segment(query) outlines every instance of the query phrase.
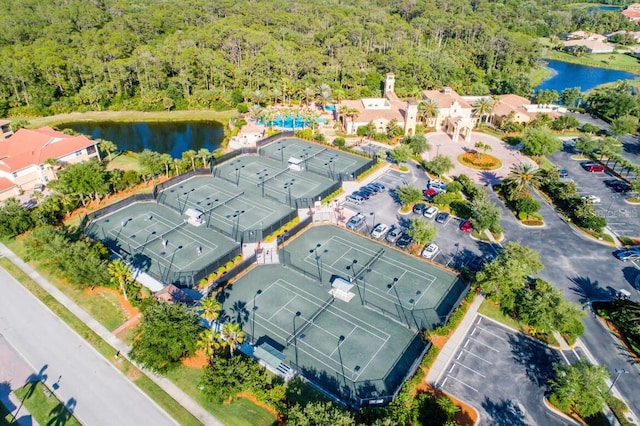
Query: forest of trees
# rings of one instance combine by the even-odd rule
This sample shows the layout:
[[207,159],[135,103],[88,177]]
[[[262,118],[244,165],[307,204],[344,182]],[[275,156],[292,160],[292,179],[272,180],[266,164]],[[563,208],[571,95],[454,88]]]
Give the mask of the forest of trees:
[[572,8],[569,1],[481,0],[310,0],[303,2],[284,0],[192,0],[176,1],[152,0],[6,0],[0,3],[0,115],[44,115],[73,111],[112,109],[155,110],[198,108],[231,109],[244,100],[256,103],[303,101],[320,94],[320,85],[329,85],[333,100],[378,95],[383,74],[392,70],[397,76],[397,91],[400,96],[414,95],[420,90],[448,85],[463,94],[512,93],[528,95],[532,88],[528,72],[540,62],[541,50],[536,38],[579,29],[604,32],[627,28],[631,25],[616,12],[593,12],[586,8]]

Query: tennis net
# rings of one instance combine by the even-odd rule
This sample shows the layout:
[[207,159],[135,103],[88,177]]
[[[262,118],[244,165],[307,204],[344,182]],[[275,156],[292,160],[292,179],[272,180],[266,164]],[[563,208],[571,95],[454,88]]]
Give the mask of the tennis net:
[[294,334],[290,335],[286,342],[287,346],[288,346],[308,328],[322,312],[326,310],[330,304],[331,305],[334,301],[336,299],[332,296],[324,302],[324,304],[317,310],[313,314],[310,318],[306,320],[304,324],[296,330]]
[[215,205],[205,210],[203,213],[204,214],[208,213],[220,207],[225,205],[233,200],[238,198],[244,195],[246,193],[243,191],[238,193],[223,201],[222,201]]
[[381,248],[367,263],[363,266],[355,276],[355,277],[359,277],[362,272],[367,271],[375,264],[385,252],[384,248]]
[[140,244],[132,249],[136,252],[137,252],[142,248],[154,241],[160,238],[164,238],[168,234],[176,230],[181,227],[182,227],[187,223],[186,220],[176,225],[165,231],[159,232],[155,237]]

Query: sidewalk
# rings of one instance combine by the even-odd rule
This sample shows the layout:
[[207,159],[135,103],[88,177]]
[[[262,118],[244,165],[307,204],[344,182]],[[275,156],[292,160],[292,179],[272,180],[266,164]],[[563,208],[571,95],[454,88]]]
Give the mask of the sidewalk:
[[[85,311],[63,293],[10,250],[5,245],[0,243],[0,255],[4,256],[12,262],[32,279],[53,297],[70,311],[104,340],[123,356],[127,357],[130,347],[122,342],[112,333],[94,319]],[[201,422],[206,425],[224,426],[223,424],[178,387],[166,378],[157,375],[138,366],[134,363],[145,375],[162,389]]]
[[10,413],[20,426],[38,426],[37,422],[23,405],[19,399],[13,392],[34,379],[37,375],[34,371],[14,348],[6,340],[0,333],[0,383],[7,385],[0,390],[0,402]]
[[462,320],[460,324],[444,346],[433,364],[429,370],[425,381],[436,387],[449,362],[456,352],[477,316],[477,312],[480,306],[485,299],[483,295],[479,294],[474,299]]

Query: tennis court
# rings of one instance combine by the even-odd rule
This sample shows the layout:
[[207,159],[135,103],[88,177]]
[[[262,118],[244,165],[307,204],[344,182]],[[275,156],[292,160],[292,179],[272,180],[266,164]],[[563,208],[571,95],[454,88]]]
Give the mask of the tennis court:
[[466,291],[466,285],[453,274],[389,246],[370,240],[338,227],[332,226],[315,226],[293,240],[285,248],[283,259],[286,265],[292,267],[326,285],[333,276],[346,277],[353,284],[358,303],[369,309],[377,312],[410,328],[431,329],[445,322]]
[[260,148],[260,155],[273,159],[285,165],[292,158],[300,160],[305,164],[305,168],[309,171],[334,180],[338,180],[340,176],[349,176],[359,173],[357,172],[371,160],[352,154],[340,151],[330,147],[317,144],[294,138],[289,138],[276,141]]
[[287,164],[283,164],[278,161],[258,156],[241,156],[217,166],[214,175],[234,184],[236,189],[250,193],[256,193],[263,197],[267,197],[287,205],[301,207],[295,200],[304,199],[314,200],[321,197],[337,185],[333,179],[304,171],[298,171],[290,169]]
[[[288,206],[268,198],[262,198],[256,187],[240,187],[230,184],[225,180],[209,176],[195,176],[178,184],[164,188],[158,195],[158,202],[165,204],[180,212],[185,212],[188,208],[195,209],[203,213],[203,218],[206,226],[219,231],[239,241],[256,241],[262,239],[263,229],[269,233],[271,229],[279,227],[290,220],[295,212]],[[254,235],[246,235],[252,238],[243,238],[245,233]]]
[[205,270],[219,259],[239,254],[239,244],[219,233],[205,227],[197,227],[185,222],[184,218],[176,212],[154,202],[136,202],[92,221],[85,230],[87,235],[106,244],[109,248],[130,263],[135,268],[147,273],[163,283],[174,283],[193,286],[199,272]]
[[267,342],[273,349],[283,354],[283,362],[297,370],[307,378],[327,392],[349,404],[357,406],[388,402],[399,388],[407,375],[427,347],[418,333],[366,309],[356,300],[346,302],[329,293],[332,287],[326,283],[320,285],[317,281],[280,265],[263,265],[255,268],[226,289],[221,298],[223,302],[222,318],[240,323],[251,342],[257,345]]

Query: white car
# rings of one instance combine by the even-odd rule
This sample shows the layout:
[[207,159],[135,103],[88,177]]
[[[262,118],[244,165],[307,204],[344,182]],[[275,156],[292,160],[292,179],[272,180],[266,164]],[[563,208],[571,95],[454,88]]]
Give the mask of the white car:
[[594,195],[590,195],[586,196],[582,196],[581,198],[588,201],[592,203],[600,203],[601,201],[602,200],[598,197]]
[[431,219],[435,217],[439,211],[435,206],[431,206],[424,210],[423,216],[426,218]]
[[380,239],[383,238],[389,229],[389,226],[383,223],[378,223],[371,232],[371,237],[376,239]]
[[424,247],[421,256],[427,259],[432,259],[437,253],[439,249],[437,245],[435,243],[431,243]]

